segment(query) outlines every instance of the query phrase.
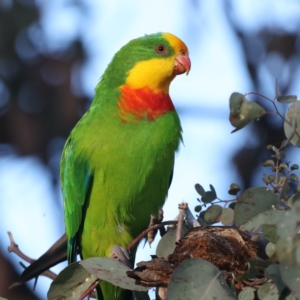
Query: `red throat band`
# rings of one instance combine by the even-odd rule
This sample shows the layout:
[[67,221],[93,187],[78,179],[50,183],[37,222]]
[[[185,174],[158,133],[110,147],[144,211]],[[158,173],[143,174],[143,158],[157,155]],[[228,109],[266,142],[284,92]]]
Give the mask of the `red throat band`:
[[133,89],[128,85],[124,85],[120,87],[121,94],[119,100],[118,106],[120,113],[121,119],[125,121],[128,117],[128,115],[132,115],[136,120],[148,119],[152,121],[158,117],[166,113],[174,110],[174,106],[170,97],[169,94],[163,93],[162,91],[156,92],[152,91],[150,88],[146,87],[139,89]]

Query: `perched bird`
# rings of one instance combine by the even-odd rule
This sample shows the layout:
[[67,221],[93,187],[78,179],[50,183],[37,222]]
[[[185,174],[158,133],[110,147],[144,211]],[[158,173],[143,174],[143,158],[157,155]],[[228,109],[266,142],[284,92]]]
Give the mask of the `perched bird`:
[[[174,156],[182,139],[180,121],[169,94],[169,86],[175,76],[190,71],[191,64],[187,47],[180,39],[169,33],[158,33],[141,37],[130,41],[118,51],[102,76],[95,90],[95,96],[90,108],[73,129],[64,147],[61,162],[61,180],[64,202],[66,233],[68,240],[68,262],[74,261],[77,247],[83,259],[98,256],[109,256],[114,244],[124,248],[143,230],[147,228],[151,214],[157,214],[158,210],[164,203],[172,177],[174,164]],[[100,282],[103,300],[119,299],[127,299],[124,291],[106,282]]]

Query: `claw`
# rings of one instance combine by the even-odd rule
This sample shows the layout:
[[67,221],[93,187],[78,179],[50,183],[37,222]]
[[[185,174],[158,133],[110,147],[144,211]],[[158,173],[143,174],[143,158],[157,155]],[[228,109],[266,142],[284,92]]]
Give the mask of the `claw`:
[[130,268],[132,268],[132,263],[130,257],[130,251],[125,248],[121,247],[117,245],[114,245],[112,249],[111,248],[110,257],[113,258],[117,259],[121,262]]

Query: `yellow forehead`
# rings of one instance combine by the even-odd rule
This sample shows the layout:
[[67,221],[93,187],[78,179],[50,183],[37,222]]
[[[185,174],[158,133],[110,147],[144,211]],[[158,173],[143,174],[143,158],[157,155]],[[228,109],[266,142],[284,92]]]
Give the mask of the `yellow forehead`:
[[175,52],[178,52],[182,50],[187,51],[188,54],[188,49],[184,42],[181,40],[176,36],[170,33],[162,33],[162,36],[166,39],[167,39],[171,46],[174,48]]

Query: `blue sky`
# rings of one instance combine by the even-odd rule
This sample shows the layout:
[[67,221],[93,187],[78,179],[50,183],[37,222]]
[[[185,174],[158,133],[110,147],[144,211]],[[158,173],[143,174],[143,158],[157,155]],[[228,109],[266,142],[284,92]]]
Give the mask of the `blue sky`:
[[[201,1],[157,0],[103,1],[89,0],[83,1],[85,12],[84,16],[75,6],[67,5],[67,0],[38,0],[42,16],[42,30],[47,34],[47,44],[42,46],[51,49],[62,47],[77,35],[82,36],[90,57],[86,64],[77,66],[73,76],[80,76],[83,83],[81,87],[73,86],[74,93],[83,93],[92,97],[95,86],[115,52],[131,39],[147,34],[161,31],[173,33],[182,39],[189,47],[192,66],[189,76],[179,76],[173,81],[170,91],[171,97],[180,114],[183,130],[184,143],[176,157],[175,171],[173,181],[165,207],[165,220],[174,219],[177,214],[177,205],[182,201],[187,201],[192,209],[197,204],[194,184],[199,183],[206,188],[212,183],[215,187],[220,198],[228,199],[227,189],[232,182],[239,183],[237,175],[230,162],[230,154],[245,143],[256,143],[250,140],[248,128],[233,134],[229,133],[233,130],[228,120],[229,112],[229,95],[235,91],[245,93],[253,90],[246,68],[240,42],[232,32],[223,9],[224,2],[219,0]],[[6,231],[11,230],[22,251],[34,258],[39,256],[60,237],[64,230],[62,203],[54,202],[61,190],[53,191],[51,177],[43,163],[36,157],[23,157],[11,153],[0,157],[0,188],[1,192],[0,245],[4,254],[9,243]],[[299,25],[300,5],[298,1],[268,0],[262,1],[245,0],[241,1],[231,1],[236,22],[242,29],[254,32],[264,26],[270,26],[276,30],[295,31]],[[274,83],[267,68],[262,66],[260,75],[264,83],[267,96],[273,97]],[[45,300],[50,280],[40,277],[36,292]],[[151,249],[147,246],[138,252],[137,260],[148,260],[154,252],[155,243]],[[300,86],[296,80],[291,93],[300,95]],[[15,255],[6,254],[17,266],[19,260]],[[60,155],[59,150],[53,158],[54,164],[58,164]],[[5,153],[6,145],[0,145],[0,152]],[[58,272],[62,267],[57,267],[54,271]]]

